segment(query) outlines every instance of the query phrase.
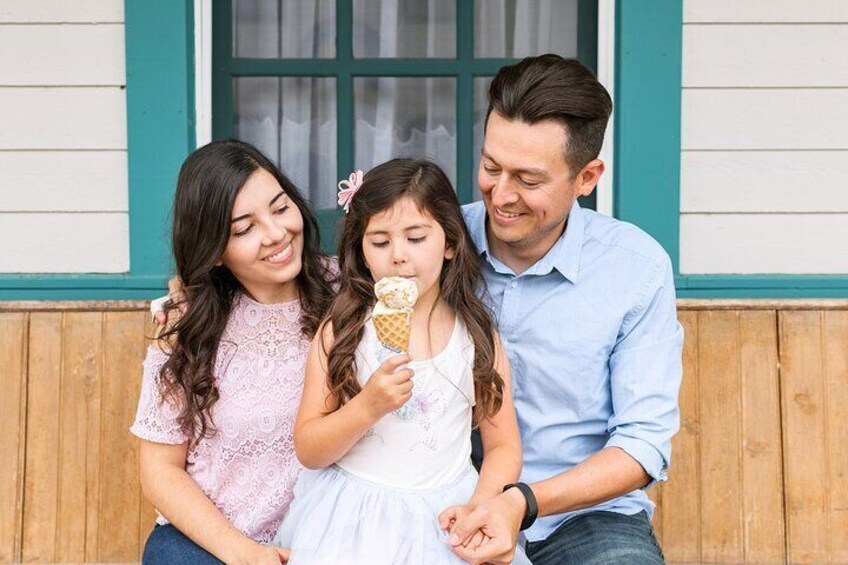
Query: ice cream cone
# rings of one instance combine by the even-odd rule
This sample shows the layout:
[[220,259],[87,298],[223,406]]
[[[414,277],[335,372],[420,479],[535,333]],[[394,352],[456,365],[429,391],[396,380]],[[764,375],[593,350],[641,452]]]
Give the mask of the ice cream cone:
[[398,353],[408,352],[410,336],[412,308],[418,296],[416,283],[408,278],[398,277],[386,277],[377,282],[375,286],[375,294],[378,300],[373,311],[372,318],[379,341],[387,348]]
[[373,321],[379,341],[386,347],[399,353],[408,352],[410,335],[411,317],[410,313],[398,310],[390,312],[376,313],[373,316]]

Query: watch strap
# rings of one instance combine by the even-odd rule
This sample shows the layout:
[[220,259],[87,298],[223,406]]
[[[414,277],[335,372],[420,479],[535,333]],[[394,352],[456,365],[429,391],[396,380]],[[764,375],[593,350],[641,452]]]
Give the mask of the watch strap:
[[504,487],[502,492],[514,487],[519,489],[526,501],[526,510],[519,529],[522,531],[526,530],[534,524],[538,515],[538,504],[532,489],[525,483],[519,482],[517,483],[509,484]]

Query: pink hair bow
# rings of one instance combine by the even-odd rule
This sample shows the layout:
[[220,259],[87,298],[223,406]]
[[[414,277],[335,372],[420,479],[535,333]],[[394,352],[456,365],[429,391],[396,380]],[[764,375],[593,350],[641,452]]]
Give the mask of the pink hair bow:
[[338,184],[339,191],[338,196],[338,204],[344,208],[345,213],[348,213],[351,202],[354,196],[361,186],[363,181],[363,173],[361,170],[357,170],[351,174],[348,179],[340,181]]

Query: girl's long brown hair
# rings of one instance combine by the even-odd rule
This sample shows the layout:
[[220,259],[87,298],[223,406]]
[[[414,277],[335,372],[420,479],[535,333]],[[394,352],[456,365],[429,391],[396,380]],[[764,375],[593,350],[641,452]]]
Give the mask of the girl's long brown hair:
[[225,266],[215,266],[229,242],[233,207],[237,195],[252,174],[261,168],[272,174],[304,218],[302,268],[296,279],[302,311],[301,326],[303,334],[309,338],[313,337],[332,300],[331,276],[327,257],[320,252],[317,220],[296,186],[257,149],[247,143],[232,140],[213,142],[196,150],[184,162],[179,175],[173,211],[172,243],[177,275],[182,282],[184,299],[179,303],[166,305],[166,315],[178,318],[159,338],[172,349],[160,373],[163,400],[170,400],[180,408],[178,422],[186,433],[197,439],[215,431],[210,412],[219,397],[213,372],[217,353],[240,283]]
[[328,353],[328,384],[332,403],[341,406],[362,390],[356,378],[355,352],[364,334],[365,322],[376,300],[373,291],[375,282],[364,260],[362,243],[370,218],[388,209],[403,197],[410,197],[422,211],[427,213],[444,229],[447,246],[455,251],[454,258],[445,261],[440,277],[440,296],[464,323],[475,346],[473,373],[475,389],[474,423],[478,424],[482,417],[491,417],[501,408],[504,382],[495,368],[494,324],[491,313],[480,297],[485,285],[477,254],[464,222],[458,200],[449,180],[439,167],[425,160],[395,159],[374,168],[366,174],[362,185],[351,201],[339,243],[339,292],[330,309],[329,319],[332,323],[334,342]]

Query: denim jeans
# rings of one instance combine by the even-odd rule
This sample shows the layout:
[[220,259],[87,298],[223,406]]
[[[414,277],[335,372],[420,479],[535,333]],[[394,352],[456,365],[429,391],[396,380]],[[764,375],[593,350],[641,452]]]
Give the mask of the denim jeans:
[[222,565],[224,563],[196,544],[171,524],[165,525],[156,525],[146,541],[142,559],[142,565],[180,565],[184,564],[211,565]]
[[645,512],[630,516],[611,512],[595,511],[580,515],[563,523],[545,539],[528,543],[526,548],[528,556],[534,565],[659,565],[664,564],[664,557],[654,535],[652,526]]

